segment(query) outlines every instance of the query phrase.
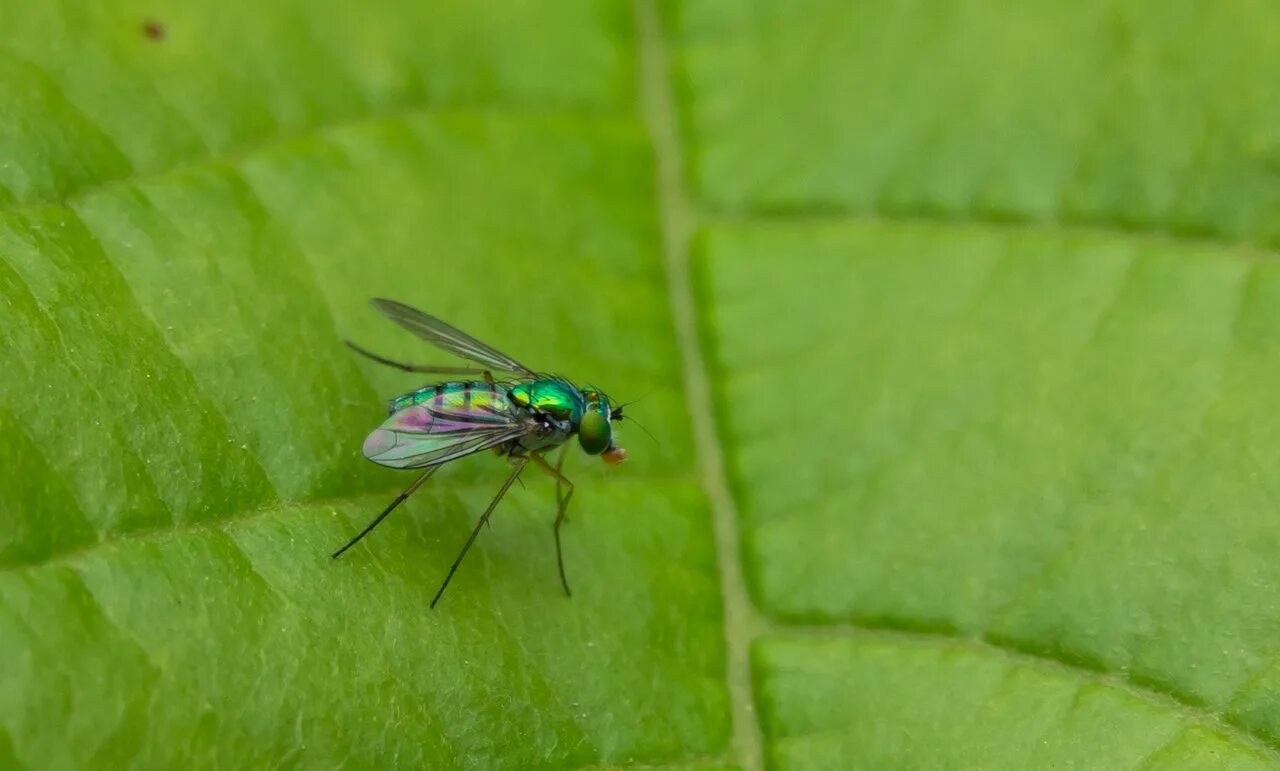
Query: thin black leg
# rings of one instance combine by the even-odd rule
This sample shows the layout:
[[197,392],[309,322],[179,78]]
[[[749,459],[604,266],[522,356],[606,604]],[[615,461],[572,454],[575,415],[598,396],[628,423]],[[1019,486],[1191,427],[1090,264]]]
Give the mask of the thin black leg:
[[334,560],[357,543],[374,529],[399,505],[416,491],[433,473],[438,470],[439,466],[431,466],[402,492],[397,496],[389,506],[385,509],[362,530],[346,544],[331,555]]
[[518,477],[528,461],[528,457],[516,458],[514,463],[515,467],[500,489],[491,501],[472,531],[452,565],[430,604],[432,610],[436,606],[460,564],[476,539],[481,529],[487,522],[495,507]]
[[[558,507],[562,507],[562,494],[561,492],[562,484],[561,480],[563,477],[561,473],[567,454],[569,443],[561,445],[557,461],[555,467],[557,473],[556,482],[556,498]],[[564,521],[568,521],[566,516]]]
[[344,341],[346,345],[359,354],[381,364],[407,372],[462,375],[478,375],[491,385],[495,382],[490,371],[484,369],[476,368],[409,364],[390,359],[371,352],[351,341]]
[[[545,471],[557,480],[557,493],[558,511],[553,526],[555,541],[558,571],[562,586],[567,596],[572,597],[571,592],[567,579],[564,566],[560,534],[561,525],[567,521],[566,511],[574,491],[574,484],[559,471],[564,459],[563,450],[556,467],[552,467],[546,460],[536,453],[531,455],[532,459]],[[561,499],[560,488],[561,483],[568,487],[567,491]]]

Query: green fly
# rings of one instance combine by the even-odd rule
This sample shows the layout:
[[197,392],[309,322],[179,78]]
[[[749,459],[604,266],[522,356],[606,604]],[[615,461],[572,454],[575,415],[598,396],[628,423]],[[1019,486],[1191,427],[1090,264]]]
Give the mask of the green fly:
[[[578,386],[564,378],[535,371],[439,319],[398,302],[381,298],[372,300],[373,307],[401,327],[448,352],[480,365],[476,368],[407,364],[380,356],[348,341],[348,346],[365,357],[402,371],[472,377],[433,383],[391,400],[388,418],[364,441],[363,454],[374,463],[397,469],[422,469],[422,473],[358,534],[332,555],[335,559],[367,535],[444,464],[487,449],[509,459],[512,470],[479,519],[430,603],[433,609],[495,507],[530,462],[556,480],[557,512],[553,527],[559,576],[566,595],[571,594],[563,563],[560,532],[575,485],[561,472],[569,439],[575,436],[584,451],[614,465],[625,459],[627,451],[616,445],[612,422],[623,419],[623,406],[614,407],[605,393],[591,386]],[[558,447],[561,451],[554,465],[543,456]]]

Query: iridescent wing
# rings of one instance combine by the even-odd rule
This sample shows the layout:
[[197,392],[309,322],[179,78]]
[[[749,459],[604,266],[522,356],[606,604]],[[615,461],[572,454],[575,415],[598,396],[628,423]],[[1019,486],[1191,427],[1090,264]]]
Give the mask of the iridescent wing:
[[370,303],[382,314],[407,330],[446,351],[478,363],[488,369],[504,372],[511,372],[534,375],[533,371],[508,356],[441,320],[423,312],[398,302],[382,298],[375,298]]
[[363,447],[364,456],[377,464],[400,469],[423,468],[442,464],[523,437],[530,429],[506,416],[493,411],[472,409],[458,410],[439,409],[425,404],[407,407],[394,413],[367,437]]

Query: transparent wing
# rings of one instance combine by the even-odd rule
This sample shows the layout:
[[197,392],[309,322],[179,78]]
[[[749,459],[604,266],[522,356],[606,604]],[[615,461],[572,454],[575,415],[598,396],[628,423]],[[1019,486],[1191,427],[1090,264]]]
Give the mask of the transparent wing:
[[401,410],[393,414],[368,436],[363,447],[365,457],[380,465],[401,469],[422,468],[442,464],[524,436],[529,429],[505,417],[491,413],[475,414],[436,410],[424,405],[416,405]]
[[480,364],[489,369],[533,375],[533,371],[508,356],[437,318],[396,301],[376,297],[371,303],[377,310],[402,327],[442,349]]

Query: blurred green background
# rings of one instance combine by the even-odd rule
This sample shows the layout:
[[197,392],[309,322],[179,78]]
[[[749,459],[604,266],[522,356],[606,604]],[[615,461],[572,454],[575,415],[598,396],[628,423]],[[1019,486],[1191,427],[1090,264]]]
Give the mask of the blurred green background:
[[[525,769],[1280,768],[1280,128],[1280,8],[1272,2],[901,2],[653,0],[212,3],[0,3],[0,769],[339,768]],[[632,457],[615,470],[577,453],[566,468],[578,485],[564,544],[574,599],[560,595],[552,548],[553,486],[534,475],[505,500],[435,613],[426,609],[442,573],[504,473],[489,455],[450,465],[363,544],[335,563],[332,552],[410,480],[362,460],[358,448],[391,397],[421,381],[353,357],[344,336],[399,359],[438,358],[366,307],[379,294],[425,308],[531,364],[604,387],[655,435],[620,427]]]

